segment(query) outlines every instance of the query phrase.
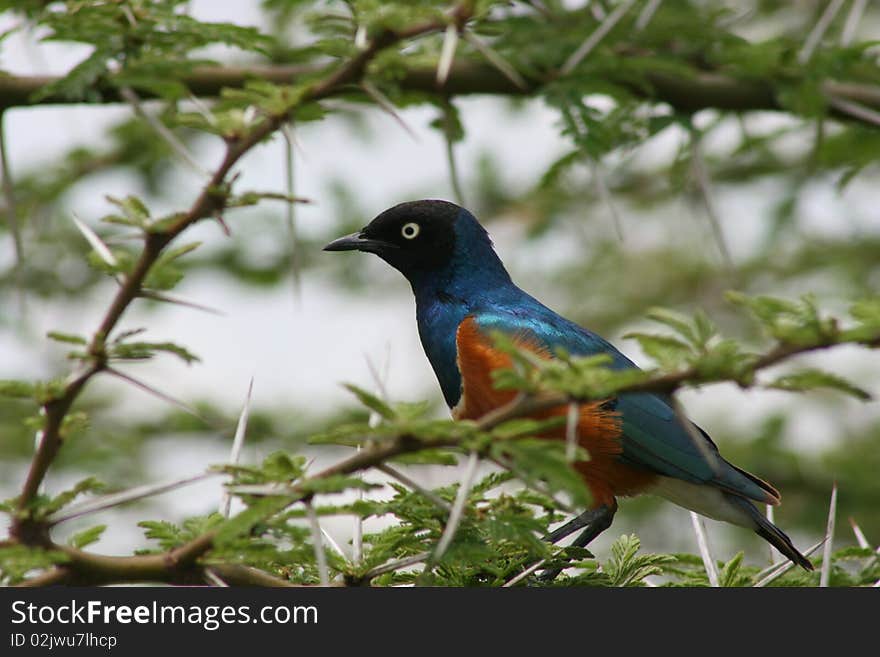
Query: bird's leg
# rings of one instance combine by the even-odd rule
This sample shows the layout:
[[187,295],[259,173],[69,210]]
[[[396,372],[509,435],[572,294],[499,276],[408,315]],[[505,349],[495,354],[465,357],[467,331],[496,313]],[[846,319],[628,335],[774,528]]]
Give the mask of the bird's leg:
[[[570,544],[577,547],[584,547],[603,532],[610,527],[617,509],[617,503],[610,505],[603,505],[595,509],[589,510],[577,516],[558,529],[546,536],[546,540],[555,543],[578,530],[585,527],[584,531]],[[556,578],[563,568],[553,568],[543,572],[538,578],[543,582],[549,582]]]

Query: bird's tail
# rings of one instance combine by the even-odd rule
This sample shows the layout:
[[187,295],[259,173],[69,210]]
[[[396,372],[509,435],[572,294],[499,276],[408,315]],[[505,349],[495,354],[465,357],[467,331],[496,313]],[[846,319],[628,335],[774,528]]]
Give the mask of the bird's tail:
[[796,564],[809,571],[815,569],[811,563],[793,544],[791,540],[783,531],[768,520],[749,500],[734,494],[724,493],[727,500],[744,511],[756,524],[755,532],[772,545],[783,555]]

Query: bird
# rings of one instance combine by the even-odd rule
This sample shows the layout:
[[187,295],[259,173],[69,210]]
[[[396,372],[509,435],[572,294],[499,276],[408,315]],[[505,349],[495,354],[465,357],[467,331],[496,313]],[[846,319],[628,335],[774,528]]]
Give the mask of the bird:
[[[415,298],[417,327],[422,345],[454,420],[474,420],[513,401],[516,391],[495,389],[491,372],[512,366],[511,356],[494,344],[498,332],[542,358],[554,358],[561,350],[573,356],[607,355],[613,369],[637,368],[636,364],[603,337],[554,312],[515,284],[495,250],[489,234],[471,212],[455,204],[438,198],[403,202],[382,212],[361,230],[326,244],[324,251],[360,251],[376,255],[407,278]],[[772,485],[725,460],[708,434],[679,414],[670,395],[644,392],[623,392],[611,399],[579,405],[576,436],[590,458],[573,463],[591,494],[591,507],[545,537],[555,543],[581,529],[573,544],[583,547],[609,527],[618,508],[617,499],[651,493],[710,518],[753,530],[789,560],[809,571],[814,567],[782,530],[765,517],[755,504],[778,506],[782,497]],[[567,414],[568,404],[544,412],[541,418]],[[565,426],[540,437],[565,439]]]

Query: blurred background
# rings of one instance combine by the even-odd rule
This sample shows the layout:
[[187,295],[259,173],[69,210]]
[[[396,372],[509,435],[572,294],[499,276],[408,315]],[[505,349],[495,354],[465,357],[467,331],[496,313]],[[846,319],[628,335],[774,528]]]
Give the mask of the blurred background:
[[[439,417],[447,415],[439,389],[419,343],[409,285],[376,257],[321,253],[324,242],[360,227],[390,205],[417,198],[455,199],[438,107],[416,104],[399,110],[399,120],[377,108],[334,99],[332,118],[293,126],[293,192],[314,202],[293,207],[293,232],[284,202],[228,211],[229,237],[216,222],[203,221],[181,239],[204,244],[182,263],[186,276],[172,294],[220,312],[141,301],[123,318],[122,329],[148,328],[146,337],[183,344],[201,359],[189,366],[170,356],[120,368],[197,412],[208,424],[177,406],[111,377],[99,377],[79,403],[92,420],[48,475],[47,490],[58,491],[93,473],[114,488],[179,478],[227,460],[237,417],[253,378],[252,411],[242,462],[257,462],[277,448],[309,454],[319,464],[338,459],[346,450],[304,446],[308,434],[360,413],[342,381],[377,390],[376,369],[392,400],[431,400]],[[549,306],[608,338],[638,362],[647,362],[626,332],[649,327],[643,315],[653,305],[707,313],[726,334],[759,348],[768,342],[724,302],[725,289],[792,297],[812,292],[823,309],[842,313],[850,302],[880,289],[880,215],[877,129],[825,122],[818,143],[816,122],[781,113],[757,111],[735,116],[705,109],[692,117],[703,137],[696,157],[687,127],[674,121],[644,139],[609,151],[595,164],[561,165],[572,145],[558,111],[541,100],[474,95],[455,99],[464,135],[453,147],[464,203],[486,225],[515,281]],[[68,346],[45,339],[48,331],[91,335],[117,284],[85,263],[89,247],[72,218],[94,227],[111,246],[119,234],[98,220],[114,210],[106,196],[138,195],[157,216],[187,208],[205,181],[124,104],[17,107],[3,112],[9,173],[23,227],[25,262],[22,284],[6,222],[0,228],[0,380],[66,376]],[[838,545],[855,543],[845,518],[855,518],[873,543],[880,542],[880,408],[836,394],[745,391],[727,383],[681,393],[688,414],[711,434],[728,459],[772,482],[784,495],[775,519],[804,548],[822,536],[833,481],[839,484]],[[217,508],[221,481],[210,480],[103,514],[109,528],[93,549],[117,555],[144,545],[139,519],[179,520]],[[15,75],[63,75],[90,53],[87,46],[43,40],[43,28],[32,29],[19,12],[0,13],[0,33],[18,27],[0,44],[0,69]],[[621,533],[636,531],[648,551],[697,551],[687,511],[647,498],[623,502],[614,527],[594,547],[601,552]],[[294,45],[309,38],[299,15],[279,2],[192,0],[187,11],[197,19],[253,25]],[[826,3],[717,3],[738,19],[729,29],[747,40],[807,34]],[[0,399],[0,497],[16,495],[34,449],[33,402]],[[237,169],[239,188],[285,193],[288,156],[285,141],[278,137],[253,149]],[[799,359],[841,374],[876,394],[880,393],[880,354],[846,347]],[[748,562],[768,560],[766,546],[749,532],[710,522],[710,540],[722,560],[745,548]],[[180,135],[196,161],[209,170],[223,157],[220,140],[184,130]],[[259,63],[260,57],[213,45],[197,55],[231,65]],[[453,469],[413,465],[407,473],[428,487],[454,480]],[[853,39],[862,43],[880,37],[880,11],[865,10]],[[325,527],[346,550],[353,523],[329,518]],[[587,101],[601,114],[615,105],[599,93]],[[61,536],[95,521],[65,525]],[[145,103],[148,113],[161,112],[160,103]]]

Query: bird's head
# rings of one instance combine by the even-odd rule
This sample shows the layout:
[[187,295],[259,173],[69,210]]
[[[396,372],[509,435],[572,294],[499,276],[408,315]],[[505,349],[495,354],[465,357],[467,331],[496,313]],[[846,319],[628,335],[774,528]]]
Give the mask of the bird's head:
[[456,204],[440,200],[422,200],[402,203],[381,213],[359,232],[338,238],[324,247],[324,251],[340,251],[357,250],[376,254],[402,273],[415,288],[428,284],[451,283],[456,279],[469,279],[489,284],[491,278],[510,280],[495,252],[487,233],[472,214]]

